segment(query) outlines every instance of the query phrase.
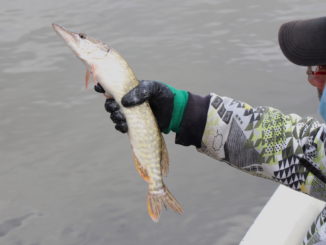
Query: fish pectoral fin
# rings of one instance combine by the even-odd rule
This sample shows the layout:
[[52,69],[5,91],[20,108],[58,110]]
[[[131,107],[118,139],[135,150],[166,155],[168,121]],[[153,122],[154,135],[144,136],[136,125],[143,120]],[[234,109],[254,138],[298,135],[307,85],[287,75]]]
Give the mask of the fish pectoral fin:
[[85,87],[88,88],[89,81],[90,79],[90,75],[91,75],[89,70],[86,71],[85,80]]
[[169,158],[167,149],[165,141],[163,135],[161,135],[161,143],[162,141],[161,150],[161,162],[160,162],[162,174],[165,176],[167,176],[169,169]]
[[97,84],[98,83],[96,79],[96,74],[97,76],[96,72],[95,65],[91,65],[91,75],[92,73],[94,83]]
[[85,85],[87,89],[91,78],[91,76],[92,76],[94,83],[97,84],[98,82],[96,81],[95,66],[96,65],[91,65],[90,69],[87,69],[85,77]]
[[149,177],[146,169],[142,167],[141,163],[139,161],[134,153],[133,154],[133,158],[136,169],[140,176],[147,182],[149,182],[150,178]]

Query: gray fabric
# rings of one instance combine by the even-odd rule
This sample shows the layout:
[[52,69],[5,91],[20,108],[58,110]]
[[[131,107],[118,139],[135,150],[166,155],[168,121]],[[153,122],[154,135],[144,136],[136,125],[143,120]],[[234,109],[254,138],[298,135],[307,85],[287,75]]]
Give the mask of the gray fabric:
[[260,157],[258,152],[252,147],[247,147],[247,140],[244,134],[242,129],[240,128],[235,120],[232,120],[230,131],[227,141],[225,143],[224,147],[226,158],[225,160],[240,168],[244,168],[251,165],[255,165],[263,163],[263,159]]

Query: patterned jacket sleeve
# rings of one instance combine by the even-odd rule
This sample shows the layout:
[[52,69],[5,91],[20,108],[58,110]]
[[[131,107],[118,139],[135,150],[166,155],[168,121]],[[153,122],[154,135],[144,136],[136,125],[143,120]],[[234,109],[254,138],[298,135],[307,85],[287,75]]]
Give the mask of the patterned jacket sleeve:
[[220,161],[224,161],[232,166],[256,176],[267,178],[308,194],[322,200],[326,200],[326,185],[300,163],[300,158],[306,159],[308,163],[315,167],[324,175],[326,175],[325,163],[326,163],[325,149],[326,133],[326,126],[311,118],[302,118],[294,114],[284,115],[279,110],[269,107],[252,107],[245,103],[226,97],[221,97],[215,94],[211,94],[206,123],[203,134],[201,146],[198,150]]

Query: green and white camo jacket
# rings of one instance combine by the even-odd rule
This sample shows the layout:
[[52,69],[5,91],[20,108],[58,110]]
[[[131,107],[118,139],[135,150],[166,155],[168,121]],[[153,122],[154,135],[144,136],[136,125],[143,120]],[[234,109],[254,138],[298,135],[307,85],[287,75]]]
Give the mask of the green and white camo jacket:
[[211,94],[210,104],[201,147],[198,151],[206,154],[218,160],[226,162],[232,166],[254,175],[270,179],[317,198],[326,201],[326,185],[300,164],[299,158],[303,158],[326,175],[326,170],[325,166],[326,162],[325,150],[326,144],[326,125],[322,124],[310,117],[304,118],[294,114],[285,115],[278,110],[271,107],[252,107],[245,103],[226,97],[221,97],[215,94]]

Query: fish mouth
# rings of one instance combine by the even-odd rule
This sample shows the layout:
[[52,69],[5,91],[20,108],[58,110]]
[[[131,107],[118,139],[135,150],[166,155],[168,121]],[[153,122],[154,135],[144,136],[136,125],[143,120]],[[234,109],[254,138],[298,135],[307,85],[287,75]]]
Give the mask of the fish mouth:
[[61,36],[66,42],[70,44],[72,43],[76,43],[77,41],[76,37],[76,33],[72,32],[71,32],[67,30],[63,27],[57,24],[53,23],[52,26],[53,28],[59,36]]

